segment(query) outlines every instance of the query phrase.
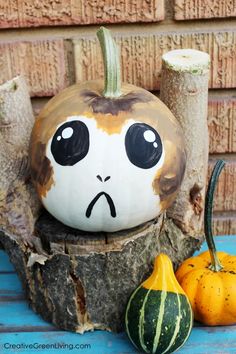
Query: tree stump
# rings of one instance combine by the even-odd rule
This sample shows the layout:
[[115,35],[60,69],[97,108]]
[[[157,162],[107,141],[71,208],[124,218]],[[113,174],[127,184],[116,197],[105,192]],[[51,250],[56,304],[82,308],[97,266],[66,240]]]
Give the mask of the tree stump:
[[[171,218],[162,215],[157,218],[135,228],[114,233],[86,233],[67,227],[56,220],[45,211],[39,216],[39,204],[32,189],[26,162],[23,170],[16,167],[15,161],[19,159],[19,167],[27,158],[27,154],[19,151],[27,151],[30,133],[32,126],[32,117],[30,113],[20,134],[25,136],[19,149],[18,143],[10,144],[9,149],[12,153],[6,154],[5,146],[1,144],[0,157],[1,166],[3,163],[6,171],[1,178],[1,193],[0,216],[1,220],[0,239],[18,273],[26,293],[27,298],[33,309],[45,319],[53,323],[60,328],[75,331],[80,333],[97,328],[115,331],[123,330],[125,307],[131,293],[150,272],[155,256],[161,252],[167,253],[172,259],[176,266],[187,257],[191,256],[195,249],[200,247],[202,238],[195,235],[186,235],[176,225]],[[22,123],[15,117],[25,117],[25,105],[29,105],[29,98],[24,81],[19,79],[17,89],[23,91],[28,98],[23,106],[14,100],[14,91],[9,91],[8,106],[10,100],[12,109],[17,110],[17,115],[13,114],[8,115],[15,128]],[[13,171],[14,184],[8,183],[8,172]],[[19,194],[12,186],[21,185]],[[3,136],[4,128],[1,124],[0,132]],[[14,80],[7,85],[14,85]],[[4,108],[1,115],[5,117]],[[189,141],[189,147],[191,151],[191,141]],[[7,137],[11,138],[11,132]],[[9,168],[7,162],[11,162]],[[205,154],[209,153],[206,148]]]
[[104,329],[114,331],[119,331],[123,330],[125,307],[128,299],[133,290],[139,285],[142,280],[150,274],[153,260],[158,253],[163,252],[167,253],[175,259],[178,263],[192,254],[193,250],[199,246],[199,241],[192,239],[180,239],[178,234],[171,234],[167,238],[165,233],[161,232],[164,220],[164,215],[131,230],[124,230],[113,234],[101,233],[87,233],[67,227],[45,212],[36,223],[34,247],[23,244],[14,236],[4,233],[1,237],[12,262],[17,269],[29,301],[34,311],[41,314],[44,319],[53,323],[60,328],[81,333],[94,329]]

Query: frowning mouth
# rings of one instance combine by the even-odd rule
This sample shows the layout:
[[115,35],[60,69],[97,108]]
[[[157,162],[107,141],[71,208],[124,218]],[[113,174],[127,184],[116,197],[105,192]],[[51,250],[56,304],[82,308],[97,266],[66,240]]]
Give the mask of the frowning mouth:
[[104,195],[110,208],[110,212],[112,217],[115,218],[116,216],[116,211],[114,203],[112,199],[109,194],[108,194],[104,192],[99,192],[95,197],[90,203],[86,211],[86,217],[88,218],[90,217],[94,206],[99,199],[100,197]]

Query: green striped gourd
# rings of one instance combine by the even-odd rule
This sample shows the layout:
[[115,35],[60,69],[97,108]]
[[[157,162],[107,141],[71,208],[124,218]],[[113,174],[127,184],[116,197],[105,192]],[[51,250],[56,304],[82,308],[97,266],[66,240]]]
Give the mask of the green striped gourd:
[[177,281],[175,277],[171,261],[169,257],[163,253],[156,257],[153,272],[148,279],[141,284],[132,294],[127,305],[125,319],[125,327],[129,338],[136,348],[146,353],[154,353],[163,354],[172,353],[179,349],[185,343],[189,336],[193,325],[193,315],[189,300]]

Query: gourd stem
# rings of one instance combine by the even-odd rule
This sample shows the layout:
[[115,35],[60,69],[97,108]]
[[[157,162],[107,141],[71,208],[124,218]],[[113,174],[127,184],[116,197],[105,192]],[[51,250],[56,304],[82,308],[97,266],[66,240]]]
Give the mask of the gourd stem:
[[213,199],[214,193],[217,183],[220,174],[225,164],[226,163],[222,160],[218,160],[215,165],[211,176],[210,179],[206,195],[205,206],[204,223],[204,227],[205,235],[211,258],[211,264],[209,268],[213,271],[218,272],[216,271],[220,271],[223,267],[220,262],[217,255],[215,244],[213,237],[212,228],[212,219]]
[[104,67],[104,87],[103,96],[109,98],[115,98],[121,96],[121,86],[120,67],[119,54],[118,49],[114,40],[113,39],[109,30],[103,27],[101,27],[97,32],[97,36],[99,40],[102,52]]

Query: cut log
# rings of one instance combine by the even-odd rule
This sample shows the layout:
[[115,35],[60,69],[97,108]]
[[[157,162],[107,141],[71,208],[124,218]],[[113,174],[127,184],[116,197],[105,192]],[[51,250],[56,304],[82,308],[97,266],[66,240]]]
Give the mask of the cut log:
[[[17,238],[5,233],[2,237],[5,247],[13,263],[18,271],[32,307],[35,311],[41,314],[44,319],[54,323],[57,327],[81,333],[94,329],[104,329],[114,331],[121,331],[124,327],[124,317],[125,309],[129,296],[142,280],[150,274],[155,256],[163,250],[178,261],[178,262],[191,255],[193,249],[199,246],[199,242],[195,239],[179,238],[178,234],[171,233],[168,239],[161,231],[163,224],[164,216],[133,229],[120,231],[113,234],[97,233],[87,233],[67,227],[45,212],[36,223],[36,232],[35,243],[39,246],[37,251],[18,242]],[[40,247],[42,251],[38,254]],[[167,228],[171,232],[171,227]]]
[[[86,233],[65,226],[44,211],[42,215],[35,221],[38,214],[38,207],[34,209],[32,204],[39,205],[29,180],[28,175],[27,162],[20,168],[22,161],[27,161],[27,151],[33,116],[27,121],[30,129],[19,129],[13,144],[6,144],[7,139],[1,140],[0,155],[0,160],[5,167],[5,171],[2,175],[0,188],[1,192],[0,215],[1,222],[0,233],[0,239],[18,273],[23,285],[27,298],[33,309],[45,319],[53,323],[60,328],[75,331],[80,333],[97,328],[115,331],[123,330],[125,308],[130,294],[151,271],[154,258],[158,253],[163,252],[168,254],[176,266],[182,261],[193,253],[195,249],[200,247],[202,238],[184,234],[171,218],[166,218],[164,214],[154,220],[133,229],[112,233]],[[12,128],[17,129],[23,123],[13,114],[7,114],[11,121]],[[30,105],[29,97],[24,99],[24,105],[19,105],[18,110],[19,117],[24,117],[25,105]],[[188,119],[183,127],[187,131],[191,131],[192,122]],[[17,88],[26,86],[20,79]],[[202,130],[201,116],[195,126],[199,123]],[[9,140],[15,130],[7,134]],[[3,130],[0,126],[0,133],[3,137]],[[12,96],[12,105],[14,101],[14,90]],[[5,122],[5,113],[1,113]],[[188,147],[191,152],[191,141]],[[206,188],[203,182],[202,191]],[[187,178],[191,178],[191,174],[187,174]],[[10,105],[11,97],[7,100]],[[177,102],[180,97],[176,96]],[[23,139],[18,138],[22,135]]]
[[28,148],[30,136],[34,122],[34,117],[27,86],[23,77],[17,77],[0,86],[0,185],[0,224],[2,229],[17,235],[23,239],[28,239],[33,232],[35,221],[39,215],[40,205],[39,201],[29,179],[30,175],[28,164]]
[[187,156],[187,161],[185,175],[177,198],[167,213],[168,217],[177,225],[184,234],[199,237],[202,233],[202,227],[208,162],[208,149],[209,144],[208,137],[207,114],[208,100],[208,84],[210,59],[208,54],[200,51],[189,49],[184,49],[180,50],[174,50],[165,54],[162,63],[161,99],[168,107],[176,117],[183,129]]

